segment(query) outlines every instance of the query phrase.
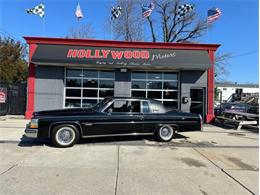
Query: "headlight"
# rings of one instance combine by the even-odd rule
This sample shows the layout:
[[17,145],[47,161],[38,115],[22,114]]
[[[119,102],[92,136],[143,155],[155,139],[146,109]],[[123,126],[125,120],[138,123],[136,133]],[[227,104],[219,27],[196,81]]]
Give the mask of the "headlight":
[[30,125],[30,128],[38,128],[38,119],[31,119],[30,123],[29,127]]

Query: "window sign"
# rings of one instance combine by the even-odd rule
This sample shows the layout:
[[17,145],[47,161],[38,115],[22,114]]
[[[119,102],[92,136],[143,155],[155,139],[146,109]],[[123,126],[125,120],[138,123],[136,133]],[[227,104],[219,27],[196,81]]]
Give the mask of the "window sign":
[[7,101],[7,88],[0,88],[0,103],[6,103]]

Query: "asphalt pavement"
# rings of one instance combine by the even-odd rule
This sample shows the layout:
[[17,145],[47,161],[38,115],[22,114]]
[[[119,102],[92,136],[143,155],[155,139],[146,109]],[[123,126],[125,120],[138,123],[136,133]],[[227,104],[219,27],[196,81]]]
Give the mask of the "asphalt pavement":
[[109,194],[124,195],[122,194],[159,195],[166,194],[173,195],[200,194],[204,195],[227,194],[234,194],[239,195],[259,193],[258,179],[259,167],[259,140],[258,133],[246,130],[240,130],[226,129],[206,124],[202,132],[186,132],[177,134],[170,143],[161,143],[156,141],[153,136],[143,137],[138,136],[132,137],[126,137],[87,139],[82,140],[72,148],[55,148],[51,146],[49,140],[36,140],[25,138],[23,134],[25,125],[28,121],[20,119],[7,119],[0,121],[0,194],[80,194]]

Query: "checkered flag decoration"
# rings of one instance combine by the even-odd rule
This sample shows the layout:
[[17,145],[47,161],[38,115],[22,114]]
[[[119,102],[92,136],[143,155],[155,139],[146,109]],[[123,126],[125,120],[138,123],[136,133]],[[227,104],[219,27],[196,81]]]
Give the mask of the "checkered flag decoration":
[[177,18],[179,21],[181,17],[185,16],[185,15],[193,10],[195,6],[190,4],[184,4],[180,6],[179,7],[177,11]]
[[29,14],[35,14],[40,16],[41,18],[44,17],[44,9],[45,7],[43,3],[40,3],[40,4],[33,8],[29,9],[28,9],[25,11]]
[[112,13],[111,19],[114,20],[112,19],[116,19],[121,15],[122,11],[122,8],[119,6],[115,7],[117,8],[113,7],[111,9],[111,15]]

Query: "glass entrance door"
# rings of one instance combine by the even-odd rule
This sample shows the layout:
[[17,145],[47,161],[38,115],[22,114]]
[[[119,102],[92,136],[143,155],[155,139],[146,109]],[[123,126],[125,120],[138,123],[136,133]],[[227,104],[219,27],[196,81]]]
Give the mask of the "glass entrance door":
[[205,114],[205,89],[203,88],[191,88],[190,91],[190,111],[191,113],[200,114],[203,118],[204,120]]

